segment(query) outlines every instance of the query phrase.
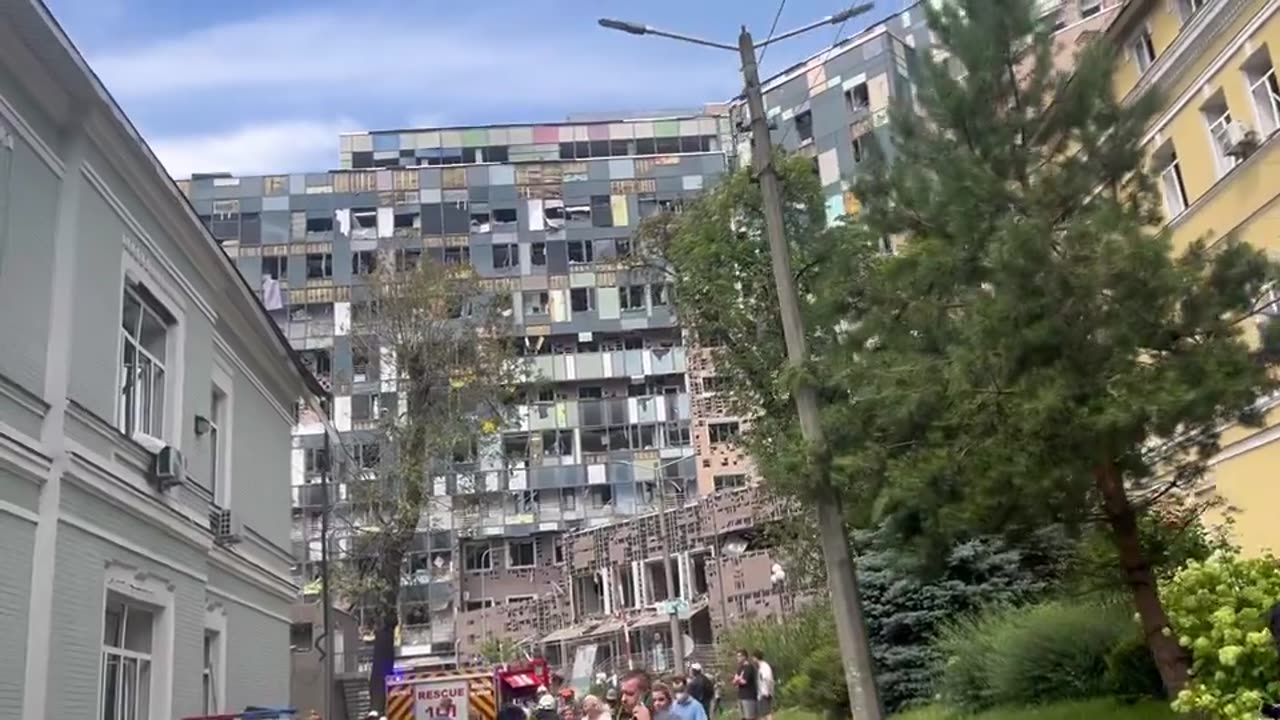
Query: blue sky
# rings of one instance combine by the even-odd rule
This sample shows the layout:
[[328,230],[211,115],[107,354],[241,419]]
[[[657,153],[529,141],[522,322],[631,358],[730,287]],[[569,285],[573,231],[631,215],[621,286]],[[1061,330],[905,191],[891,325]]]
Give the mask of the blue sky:
[[[175,177],[213,169],[247,173],[328,169],[337,165],[337,134],[343,131],[449,124],[556,121],[570,113],[684,107],[730,98],[738,92],[736,57],[730,53],[649,37],[637,37],[598,28],[596,18],[611,16],[733,43],[739,25],[745,22],[759,39],[766,35],[778,6],[776,0],[501,0],[462,2],[421,0],[46,0],[60,22]],[[773,46],[765,55],[764,71],[771,74],[822,49],[836,38],[834,26]],[[848,0],[787,0],[778,29],[786,29],[834,13]],[[904,6],[909,0],[876,0],[876,10],[847,23],[845,36]]]

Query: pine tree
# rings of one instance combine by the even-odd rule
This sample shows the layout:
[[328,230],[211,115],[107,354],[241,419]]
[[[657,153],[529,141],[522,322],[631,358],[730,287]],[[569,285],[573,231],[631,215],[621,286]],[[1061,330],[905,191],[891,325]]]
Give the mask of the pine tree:
[[875,512],[902,535],[941,544],[979,532],[1026,533],[1050,523],[1103,522],[1165,687],[1173,695],[1186,683],[1188,661],[1172,633],[1138,523],[1149,504],[1196,481],[1218,447],[1220,428],[1235,422],[1256,422],[1257,401],[1276,387],[1267,368],[1274,357],[1249,338],[1265,285],[1277,271],[1261,252],[1229,237],[1206,239],[1176,250],[1161,225],[1160,203],[1140,143],[1158,102],[1149,96],[1125,105],[1112,98],[1113,51],[1099,42],[1081,51],[1070,79],[1053,71],[1051,32],[1034,14],[1032,0],[960,0],[928,11],[930,24],[950,59],[936,63],[923,56],[916,108],[898,108],[892,122],[893,163],[881,163],[855,187],[863,206],[857,225],[871,238],[893,238],[901,251],[875,266],[837,358],[852,401],[834,408],[868,433],[842,461],[865,472],[862,493],[876,498]]

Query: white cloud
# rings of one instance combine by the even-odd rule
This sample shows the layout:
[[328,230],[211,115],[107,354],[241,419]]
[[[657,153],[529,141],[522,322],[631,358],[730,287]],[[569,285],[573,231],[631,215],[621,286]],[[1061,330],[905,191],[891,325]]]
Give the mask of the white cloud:
[[[242,93],[262,94],[309,93],[342,101],[352,107],[390,93],[416,96],[423,104],[482,106],[563,98],[581,107],[626,100],[647,102],[647,95],[667,102],[675,95],[711,99],[732,88],[735,68],[731,55],[697,54],[693,64],[674,47],[628,45],[626,39],[602,31],[538,25],[561,20],[553,16],[527,21],[510,17],[510,7],[503,17],[445,18],[404,8],[381,14],[353,11],[344,3],[337,8],[269,15],[207,27],[146,44],[94,54],[90,60],[111,91],[126,100],[155,100],[179,94]],[[520,24],[521,32],[494,32]]]
[[359,129],[359,123],[341,118],[330,121],[284,120],[248,125],[225,131],[188,135],[160,136],[148,143],[171,175],[176,178],[189,177],[192,173],[225,171],[241,175],[324,170],[338,166],[339,133]]

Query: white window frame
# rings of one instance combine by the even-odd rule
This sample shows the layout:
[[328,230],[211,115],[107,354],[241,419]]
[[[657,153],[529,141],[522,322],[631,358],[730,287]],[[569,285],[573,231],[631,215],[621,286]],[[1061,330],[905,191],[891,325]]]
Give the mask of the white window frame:
[[1079,10],[1079,15],[1081,19],[1086,19],[1096,15],[1102,10],[1102,0],[1078,0]]
[[[169,392],[168,339],[170,324],[154,306],[153,302],[130,285],[126,285],[121,296],[121,325],[118,331],[121,350],[119,372],[117,379],[117,410],[116,426],[127,435],[139,433],[159,437],[164,434]],[[163,359],[143,346],[141,328],[149,320],[164,327]],[[131,303],[138,307],[138,315],[134,330],[123,328],[124,306]],[[133,364],[126,366],[123,357],[124,352],[131,349],[135,358]],[[137,376],[145,360],[146,378]],[[156,382],[156,372],[160,378]]]
[[1140,73],[1144,73],[1155,63],[1157,54],[1150,28],[1144,25],[1140,30],[1130,41],[1128,45],[1129,52],[1133,57]]
[[229,463],[234,456],[232,451],[234,407],[234,399],[232,374],[224,367],[219,359],[215,358],[211,376],[211,393],[221,396],[219,407],[215,408],[211,402],[209,422],[216,431],[216,438],[211,438],[208,444],[213,468],[217,471],[217,476],[212,478],[214,502],[225,508],[230,507],[232,496],[232,480],[235,476]]
[[1219,92],[1223,99],[1224,110],[1215,117],[1210,117],[1202,108],[1201,114],[1204,119],[1209,136],[1209,140],[1217,171],[1217,179],[1225,175],[1239,163],[1239,158],[1228,155],[1225,140],[1226,129],[1233,121],[1230,107],[1226,103],[1225,92]]
[[[514,539],[506,541],[506,569],[527,569],[536,567],[538,558],[538,549],[536,539],[529,538],[527,539]],[[514,565],[512,558],[512,546],[517,543],[529,543],[533,551],[533,558],[530,564]]]
[[211,698],[212,706],[203,708],[202,712],[207,715],[218,714],[226,708],[226,670],[227,656],[226,649],[227,627],[227,617],[225,607],[219,602],[209,602],[206,607],[204,625],[205,636],[214,636],[208,664],[204,662],[206,658],[202,657],[202,702],[203,700],[204,677],[212,681],[213,693]]
[[1176,147],[1170,144],[1170,153],[1172,158],[1169,162],[1158,167],[1159,180],[1164,203],[1169,221],[1184,213],[1189,205],[1184,179],[1181,174],[1180,161],[1176,152]]
[[[114,327],[118,328],[114,362],[120,363],[124,353],[123,304],[125,290],[131,285],[142,285],[175,320],[167,326],[165,354],[164,413],[157,437],[169,445],[182,449],[184,433],[183,390],[185,386],[185,339],[186,319],[185,304],[180,302],[178,292],[149,268],[145,268],[130,252],[125,251],[121,267],[116,322]],[[114,377],[113,398],[114,396],[113,424],[124,432],[120,423],[123,399],[121,393],[123,364]],[[127,247],[139,244],[136,240],[126,237],[125,242]]]
[[100,649],[97,676],[96,711],[101,718],[105,694],[106,662],[108,653],[124,657],[145,658],[150,664],[150,684],[148,691],[149,718],[167,718],[171,714],[173,690],[174,625],[173,621],[175,604],[174,585],[165,579],[133,567],[111,561],[105,569],[103,592],[98,616],[104,624],[107,604],[115,599],[151,612],[152,616],[151,653],[146,654],[109,647],[104,641],[105,629],[102,625],[96,626]]
[[[1270,65],[1270,70],[1256,78],[1250,76],[1247,62],[1244,69],[1250,97],[1254,110],[1258,134],[1264,139],[1280,129],[1280,80],[1277,75],[1274,60],[1270,55],[1269,48],[1264,46],[1251,56],[1250,61],[1264,53]],[[1265,99],[1260,101],[1259,95]]]

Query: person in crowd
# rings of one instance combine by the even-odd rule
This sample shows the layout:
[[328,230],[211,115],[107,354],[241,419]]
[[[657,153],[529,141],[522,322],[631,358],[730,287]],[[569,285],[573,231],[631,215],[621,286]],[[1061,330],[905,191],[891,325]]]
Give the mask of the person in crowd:
[[672,682],[672,690],[674,694],[674,701],[671,706],[670,714],[673,720],[708,720],[706,709],[700,700],[695,699],[690,692],[688,683],[682,678],[678,678]]
[[709,677],[704,673],[703,666],[697,662],[693,662],[690,667],[690,675],[687,686],[688,692],[697,702],[701,704],[707,717],[712,717],[715,695],[715,685]]
[[555,698],[550,693],[544,693],[538,699],[536,709],[533,716],[534,720],[558,720],[557,703]]
[[737,687],[738,703],[742,720],[758,720],[758,701],[759,691],[757,670],[746,649],[739,649],[736,654],[738,665],[736,673],[733,678],[733,684]]
[[673,695],[671,689],[664,683],[658,683],[653,686],[651,693],[653,708],[652,712],[653,720],[674,720],[671,713],[671,709],[673,702]]
[[497,720],[528,720],[528,713],[522,708],[514,704],[506,704],[499,712],[497,716]]
[[589,694],[582,699],[581,714],[584,720],[612,720],[612,716],[609,708],[597,695]]
[[765,659],[763,652],[757,648],[753,653],[754,662],[757,673],[758,699],[757,716],[763,720],[774,720],[772,711],[775,685],[775,680],[772,667]]
[[621,705],[620,694],[617,688],[613,687],[609,687],[605,693],[605,701],[613,717],[619,717],[619,713],[621,709]]
[[632,670],[623,675],[619,682],[620,692],[620,701],[618,710],[615,716],[621,720],[652,720],[651,713],[645,703],[651,687],[651,681],[648,673],[642,670]]
[[580,720],[580,713],[578,705],[571,701],[562,703],[559,712],[560,720]]
[[560,688],[559,693],[560,706],[573,705],[576,707],[576,701],[575,692],[572,687],[566,685]]

